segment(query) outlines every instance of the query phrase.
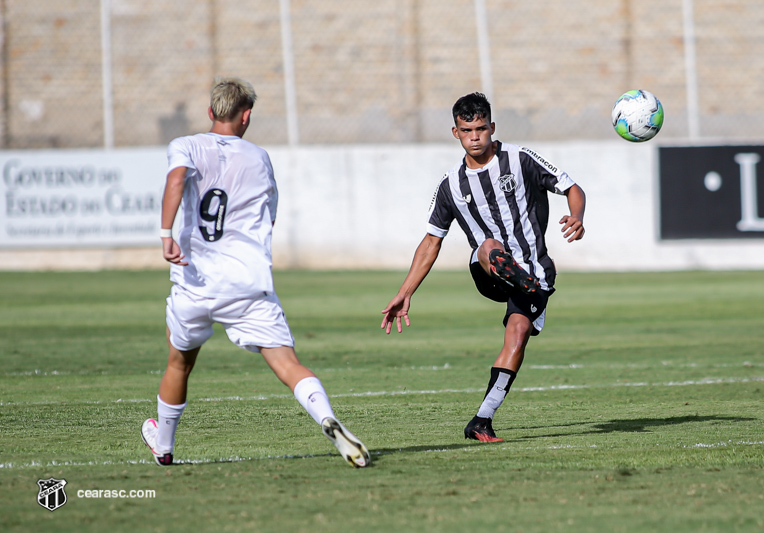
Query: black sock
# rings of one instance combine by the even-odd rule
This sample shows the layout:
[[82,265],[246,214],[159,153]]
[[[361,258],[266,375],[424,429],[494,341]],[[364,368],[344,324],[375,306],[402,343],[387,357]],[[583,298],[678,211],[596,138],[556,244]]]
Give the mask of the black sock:
[[497,367],[491,367],[491,377],[482,403],[477,414],[478,417],[492,419],[496,411],[500,406],[504,400],[516,376],[516,372],[511,370]]

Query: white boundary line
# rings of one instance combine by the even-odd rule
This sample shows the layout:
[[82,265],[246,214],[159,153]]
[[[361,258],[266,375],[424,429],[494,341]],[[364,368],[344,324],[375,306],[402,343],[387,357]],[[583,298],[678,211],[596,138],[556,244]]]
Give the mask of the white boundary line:
[[[630,387],[669,387],[764,382],[764,375],[745,378],[707,378],[699,380],[674,381],[660,383],[632,382],[614,383],[594,385],[558,385],[539,387],[513,388],[514,392],[540,392],[566,390]],[[354,392],[334,394],[330,394],[330,398],[352,398],[388,396],[449,394],[473,393],[485,391],[481,388],[460,389],[416,390]],[[68,401],[64,400],[32,402],[0,402],[0,407],[13,406],[74,405],[98,405],[114,403],[154,403],[156,398],[138,398],[137,399],[93,400]],[[294,398],[291,394],[274,394],[272,395],[215,397],[209,398],[192,398],[191,402],[253,401]]]
[[[73,461],[49,461],[45,463],[34,461],[27,463],[0,463],[0,471],[14,469],[61,467],[68,466],[99,466],[122,465],[151,465],[156,464],[151,460],[143,459],[139,460],[109,461],[98,462],[94,461],[83,462]],[[333,453],[320,454],[286,455],[275,456],[245,457],[234,456],[226,458],[208,459],[190,459],[175,461],[175,465],[194,464],[232,463],[268,460],[301,459],[319,457],[331,457],[337,455]],[[732,446],[755,446],[764,445],[764,441],[735,441],[730,440],[714,443],[707,443],[664,445],[657,446],[663,448],[682,448],[686,449],[705,448],[718,448]],[[514,446],[509,444],[498,446],[491,446],[491,449],[535,451],[548,450],[569,450],[599,448],[599,445],[561,445],[539,446]],[[486,448],[477,444],[455,448],[435,448],[424,450],[411,450],[406,453],[439,453],[459,451],[471,452],[483,450]],[[389,455],[406,451],[403,447],[399,449],[381,452],[370,451],[371,455],[378,456]]]
[[[764,365],[746,361],[739,363],[716,363],[712,364],[686,363],[676,363],[669,361],[662,361],[658,364],[622,363],[583,364],[573,363],[564,365],[544,364],[525,364],[522,369],[537,370],[567,370],[590,369],[641,369],[664,368],[762,368]],[[37,369],[26,371],[4,372],[3,376],[7,377],[50,376],[124,376],[120,373],[105,371],[80,371],[76,372],[57,370],[46,370]],[[448,363],[442,365],[402,366],[389,368],[388,370],[421,370],[441,371],[456,369]],[[315,369],[320,373],[328,372],[371,371],[367,369],[355,367],[319,368]],[[157,369],[140,374],[162,375],[165,370]],[[253,369],[249,374],[271,372],[266,369]]]

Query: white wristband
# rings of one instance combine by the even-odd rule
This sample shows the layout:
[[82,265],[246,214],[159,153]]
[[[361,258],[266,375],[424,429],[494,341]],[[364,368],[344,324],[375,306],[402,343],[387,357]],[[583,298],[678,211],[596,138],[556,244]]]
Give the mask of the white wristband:
[[161,229],[160,230],[160,237],[163,238],[172,238],[172,229],[167,229],[163,228]]

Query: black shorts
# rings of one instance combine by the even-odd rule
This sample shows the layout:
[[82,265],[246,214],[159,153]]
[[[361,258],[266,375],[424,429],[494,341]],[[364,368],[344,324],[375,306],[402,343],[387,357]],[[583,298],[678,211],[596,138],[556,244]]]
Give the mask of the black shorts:
[[[485,297],[494,301],[507,304],[507,310],[503,322],[505,327],[511,314],[518,313],[529,318],[533,323],[543,314],[547,306],[548,299],[554,291],[539,290],[532,294],[527,294],[513,288],[487,274],[478,261],[470,264],[470,271],[478,291]],[[541,331],[534,326],[531,336],[538,335]]]

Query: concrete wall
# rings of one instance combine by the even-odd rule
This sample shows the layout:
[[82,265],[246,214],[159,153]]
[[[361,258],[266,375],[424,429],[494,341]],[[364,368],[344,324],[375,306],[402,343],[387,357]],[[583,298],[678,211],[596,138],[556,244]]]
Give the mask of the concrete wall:
[[[281,170],[282,203],[274,240],[277,264],[284,266],[314,268],[408,268],[414,251],[424,234],[427,210],[436,186],[445,171],[463,156],[459,145],[431,145],[422,147],[381,146],[377,147],[321,147],[300,149],[298,157],[292,157],[287,149],[271,151],[275,167]],[[561,236],[558,221],[568,211],[565,196],[550,195],[550,222],[547,238],[548,249],[560,269],[583,270],[764,269],[764,233],[761,239],[663,241],[659,239],[657,155],[657,144],[635,145],[616,140],[611,142],[538,143],[532,148],[568,172],[587,193],[586,234],[583,240],[568,244]],[[454,222],[438,262],[440,267],[459,268],[466,264],[470,251],[461,229]]]
[[[430,145],[326,146],[291,148],[282,146],[269,148],[280,189],[280,202],[273,243],[275,268],[333,269],[337,268],[408,269],[415,248],[425,234],[427,210],[434,191],[444,172],[463,157],[460,146],[455,143]],[[764,239],[696,240],[660,241],[658,233],[657,143],[637,145],[618,140],[610,142],[533,143],[532,148],[570,174],[587,193],[586,234],[584,240],[568,244],[559,233],[557,222],[566,211],[566,202],[563,196],[550,195],[551,214],[547,245],[560,270],[764,269]],[[157,235],[147,235],[135,245],[119,247],[84,243],[63,248],[21,246],[0,241],[0,270],[134,268],[164,268]],[[140,161],[141,173],[124,172],[124,176],[145,175],[147,191],[161,187],[165,172],[163,161],[164,148],[119,151],[122,159]],[[457,224],[446,238],[437,268],[464,268],[470,250]],[[94,157],[103,160],[104,152],[92,151]],[[156,168],[148,171],[145,161],[150,160]],[[35,153],[24,152],[33,159]]]
[[[615,99],[628,89],[647,89],[659,96],[668,114],[662,137],[686,138],[688,102],[682,0],[544,0],[485,0],[488,50],[484,61],[491,65],[492,81],[483,80],[474,0],[378,0],[374,2],[339,2],[335,0],[291,0],[290,20],[282,20],[275,0],[110,0],[111,83],[115,147],[162,145],[174,137],[207,128],[208,89],[215,75],[239,75],[252,81],[260,96],[248,138],[259,143],[287,143],[285,63],[282,46],[282,25],[291,28],[296,109],[301,144],[352,143],[449,142],[450,108],[459,96],[477,90],[491,92],[494,115],[507,137],[549,142],[567,139],[610,139],[609,114]],[[101,0],[1,0],[0,9],[0,147],[10,149],[103,147],[106,127],[103,108]],[[764,137],[764,101],[759,92],[764,83],[763,1],[757,0],[695,0],[693,12],[700,135],[744,139]]]

